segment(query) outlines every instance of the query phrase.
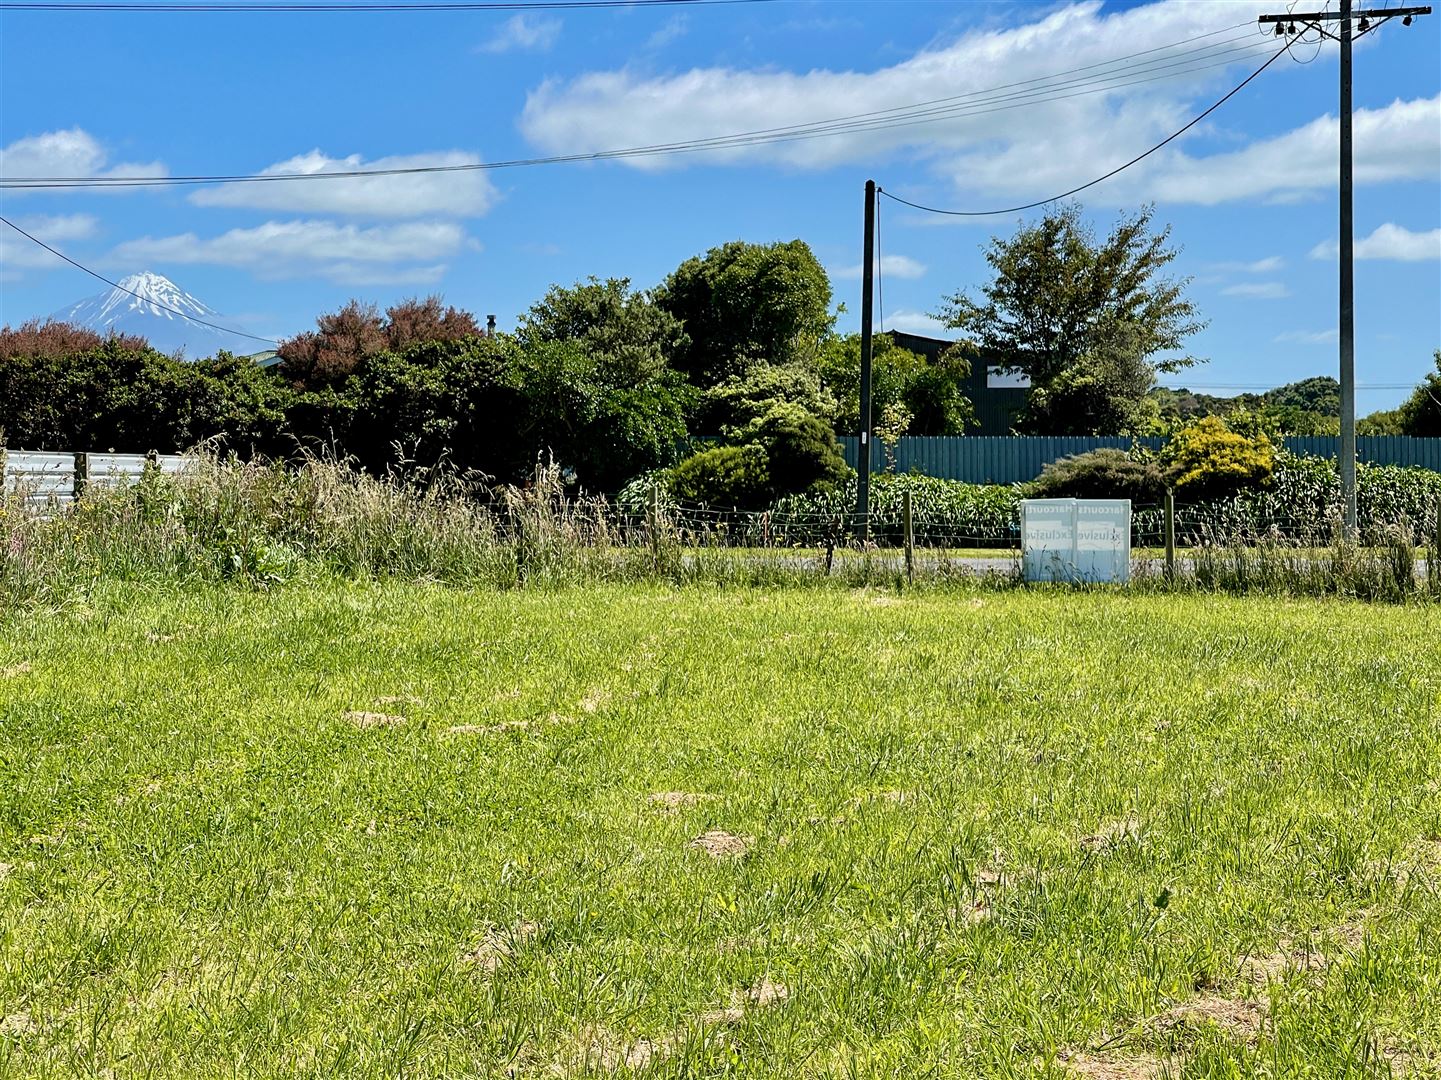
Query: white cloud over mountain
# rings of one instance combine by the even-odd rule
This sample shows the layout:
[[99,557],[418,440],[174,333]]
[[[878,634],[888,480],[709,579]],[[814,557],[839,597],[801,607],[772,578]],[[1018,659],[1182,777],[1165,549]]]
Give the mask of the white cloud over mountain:
[[367,227],[318,220],[270,221],[254,228],[237,228],[208,239],[189,233],[163,237],[146,237],[119,244],[109,257],[112,263],[127,265],[205,264],[243,268],[260,278],[277,279],[317,276],[345,285],[432,284],[446,271],[446,260],[474,245],[461,226],[450,222],[415,222]]
[[[226,184],[197,191],[190,198],[195,205],[235,207],[306,213],[329,213],[364,217],[401,218],[437,215],[468,217],[483,215],[493,204],[498,194],[486,174],[480,171],[448,172],[317,180],[286,180]],[[462,151],[445,151],[380,158],[367,162],[358,153],[336,159],[317,149],[266,167],[259,175],[278,176],[360,170],[401,170],[421,168],[467,166],[482,163],[478,155]]]

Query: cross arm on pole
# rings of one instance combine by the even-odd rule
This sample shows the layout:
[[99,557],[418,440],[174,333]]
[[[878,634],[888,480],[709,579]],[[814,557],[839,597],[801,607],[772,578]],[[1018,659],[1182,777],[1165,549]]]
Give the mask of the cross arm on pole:
[[[1264,14],[1258,17],[1258,22],[1265,24],[1274,23],[1340,21],[1343,17],[1341,13],[1333,11],[1278,14]],[[1385,18],[1424,15],[1431,14],[1432,9],[1429,5],[1412,7],[1358,10],[1350,13],[1350,17],[1355,19],[1368,18]]]

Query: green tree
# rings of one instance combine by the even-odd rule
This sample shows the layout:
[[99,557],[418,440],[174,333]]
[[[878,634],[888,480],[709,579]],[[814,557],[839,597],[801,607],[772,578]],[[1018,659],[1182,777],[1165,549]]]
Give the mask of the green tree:
[[682,322],[687,338],[677,354],[676,365],[695,386],[705,389],[747,371],[758,362],[778,364],[813,361],[832,324],[830,283],[825,271],[806,243],[796,240],[765,245],[734,241],[682,262],[657,291],[657,302]]
[[[872,342],[872,422],[888,407],[902,407],[912,416],[909,433],[923,435],[962,435],[966,426],[975,422],[974,408],[964,389],[971,373],[970,349],[962,344],[947,350],[933,365],[923,356],[898,347],[889,334],[876,334]],[[855,433],[860,429],[859,406],[860,334],[833,336],[823,346],[818,363],[822,382],[836,398],[835,430],[841,433]]]
[[649,379],[633,379],[613,367],[604,355],[588,350],[580,339],[573,339],[539,342],[521,348],[511,383],[520,395],[519,441],[529,454],[548,453],[573,472],[578,482],[592,490],[615,491],[635,475],[673,460],[676,447],[686,435],[685,417],[694,393],[678,374],[666,370]]
[[1441,348],[1434,352],[1435,372],[1427,373],[1421,382],[1398,409],[1400,430],[1402,434],[1421,437],[1441,437]]
[[797,362],[788,364],[758,364],[742,374],[733,375],[703,392],[693,426],[697,432],[730,436],[782,405],[794,405],[828,423],[837,410],[836,401],[813,365]]
[[609,279],[602,281],[592,277],[569,288],[555,286],[520,319],[515,336],[527,350],[545,342],[574,341],[613,369],[614,381],[636,385],[662,375],[686,339],[680,320],[657,304],[650,293],[631,291],[629,279]]
[[181,451],[213,438],[240,452],[283,453],[294,447],[287,416],[295,397],[285,383],[251,361],[222,352],[214,358],[185,362],[116,337],[87,348],[82,337],[73,338],[80,350],[17,352],[0,358],[0,428],[12,448],[115,450],[119,452]]
[[513,338],[501,334],[494,337],[474,336],[452,340],[419,340],[399,350],[386,350],[365,358],[333,399],[312,402],[313,406],[331,405],[328,419],[344,450],[372,469],[409,464],[432,466],[442,461],[504,481],[518,479],[527,465],[527,452],[518,442],[522,397],[513,384],[520,351]]
[[1169,246],[1169,227],[1153,233],[1151,207],[1122,218],[1103,241],[1083,220],[1080,205],[1071,204],[1019,229],[1011,238],[993,238],[985,256],[994,273],[977,301],[962,291],[949,298],[941,311],[947,325],[969,336],[989,362],[1030,376],[1032,396],[1019,424],[1025,431],[1046,434],[1106,434],[1127,431],[1158,371],[1176,371],[1194,362],[1193,357],[1155,357],[1180,349],[1186,339],[1203,327],[1195,306],[1185,295],[1186,283],[1161,276],[1178,252]]

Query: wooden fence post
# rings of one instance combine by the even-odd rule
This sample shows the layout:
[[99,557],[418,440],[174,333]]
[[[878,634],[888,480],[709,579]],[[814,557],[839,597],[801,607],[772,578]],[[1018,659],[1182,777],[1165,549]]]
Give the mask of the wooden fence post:
[[648,510],[650,543],[652,552],[653,572],[659,573],[661,560],[661,545],[659,532],[660,518],[660,490],[658,481],[652,481]]
[[903,510],[905,561],[907,579],[909,583],[914,583],[914,529],[912,499],[912,492],[908,486],[903,492]]
[[1176,571],[1175,536],[1175,503],[1173,490],[1167,487],[1164,498],[1164,533],[1165,555],[1165,572],[1168,579],[1174,579]]
[[74,500],[79,501],[84,494],[89,482],[90,465],[89,460],[89,454],[85,452],[79,452],[74,455],[73,481],[72,492]]

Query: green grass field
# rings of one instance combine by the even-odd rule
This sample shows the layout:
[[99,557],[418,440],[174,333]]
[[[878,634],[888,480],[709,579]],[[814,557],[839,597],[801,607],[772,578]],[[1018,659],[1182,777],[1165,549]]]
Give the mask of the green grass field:
[[1437,1075],[1441,1043],[1441,611],[1433,607],[1062,591],[671,590],[658,586],[501,593],[394,584],[275,590],[102,588],[63,614],[17,614],[0,621],[0,1076],[547,1077],[614,1073],[680,1077],[1368,1077]]

